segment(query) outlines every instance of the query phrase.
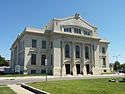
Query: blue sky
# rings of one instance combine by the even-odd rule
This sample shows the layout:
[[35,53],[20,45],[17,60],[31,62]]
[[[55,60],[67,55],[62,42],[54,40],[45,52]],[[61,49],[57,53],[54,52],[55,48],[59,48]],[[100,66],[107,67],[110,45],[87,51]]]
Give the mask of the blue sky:
[[49,22],[52,18],[56,17],[57,18],[61,18],[73,15],[77,12],[87,21],[93,25],[98,27],[98,30],[99,36],[107,39],[110,41],[109,50],[110,63],[114,62],[115,58],[112,57],[114,56],[121,55],[117,58],[122,62],[120,63],[125,63],[125,42],[124,44],[125,36],[125,0],[0,0],[0,49],[0,54],[6,58],[6,59],[10,59],[10,53],[9,49],[11,45],[17,36],[26,26],[40,28],[42,27]]

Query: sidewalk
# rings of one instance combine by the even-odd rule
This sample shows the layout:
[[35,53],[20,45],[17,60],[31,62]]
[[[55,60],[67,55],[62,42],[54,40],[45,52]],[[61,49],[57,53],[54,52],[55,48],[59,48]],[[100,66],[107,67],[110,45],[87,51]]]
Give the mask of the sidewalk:
[[[49,81],[60,80],[70,80],[85,79],[90,79],[105,78],[114,78],[119,77],[123,78],[124,77],[125,79],[125,76],[124,75],[112,74],[106,74],[104,75],[81,75],[75,76],[71,75],[63,76],[47,76],[47,80]],[[7,77],[9,78],[5,77],[1,78],[0,76],[0,85],[10,85],[11,83],[11,85],[15,84],[28,83],[39,82],[43,82],[44,81],[45,82],[46,81],[46,77],[44,76],[38,76],[40,77],[36,76],[38,77],[34,76],[36,77],[33,76],[29,77],[14,77],[16,78],[12,77]]]
[[[26,76],[22,77],[0,77],[0,80],[4,80],[17,79],[30,79],[28,78],[33,79],[38,78],[45,79],[46,77],[46,76]],[[47,79],[48,78],[56,78],[61,76],[47,76]]]
[[[74,77],[79,78],[87,78],[89,77],[94,78],[92,77],[97,78],[102,78],[107,77],[105,78],[110,77],[121,77],[125,76],[125,74],[120,75],[122,74],[104,74],[102,75],[80,75],[72,76],[74,75],[60,76],[47,76],[48,79],[61,78],[76,78]],[[47,77],[45,76],[25,76],[23,77],[0,77],[0,80],[8,80],[19,79],[23,79],[21,80],[25,79],[23,80],[30,79],[44,79]]]
[[21,87],[20,85],[12,84],[13,85],[8,85],[8,87],[9,87],[15,92],[18,94],[35,94]]

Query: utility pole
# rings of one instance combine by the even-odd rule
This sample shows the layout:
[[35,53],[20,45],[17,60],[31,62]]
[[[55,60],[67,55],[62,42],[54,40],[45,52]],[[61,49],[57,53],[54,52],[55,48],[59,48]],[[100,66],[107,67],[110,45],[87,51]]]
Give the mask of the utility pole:
[[46,69],[46,83],[47,81],[47,59],[45,59],[45,63]]
[[118,61],[118,57],[122,55],[117,55],[112,57],[115,58],[116,61]]

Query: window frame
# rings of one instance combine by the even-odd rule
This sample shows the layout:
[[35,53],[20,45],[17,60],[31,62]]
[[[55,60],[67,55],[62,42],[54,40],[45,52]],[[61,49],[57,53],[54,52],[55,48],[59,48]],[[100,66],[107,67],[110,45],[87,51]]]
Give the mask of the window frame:
[[76,58],[80,58],[80,47],[81,46],[77,45],[75,47],[75,56]]
[[31,74],[36,74],[36,70],[31,70]]
[[[31,54],[31,65],[36,65],[36,54]],[[35,56],[35,57],[34,58],[34,56]]]
[[41,74],[46,74],[46,70],[45,69],[41,69]]
[[42,49],[46,49],[47,48],[47,44],[46,40],[42,40]]
[[[47,58],[46,54],[42,54],[41,57],[41,65],[45,65],[45,59]],[[42,57],[45,56],[45,58]],[[44,58],[44,62],[43,60]]]
[[103,67],[104,66],[106,66],[106,58],[102,58]]
[[74,33],[81,34],[81,29],[79,28],[74,28]]
[[90,59],[90,48],[87,46],[85,46],[85,59]]
[[[37,48],[37,40],[36,39],[32,39],[32,48]],[[34,45],[34,43],[35,43],[35,44]]]
[[84,35],[91,36],[91,32],[89,31],[84,30],[83,33]]
[[65,58],[70,58],[70,46],[71,45],[67,44],[65,46]]
[[106,51],[105,47],[102,47],[102,54],[105,54],[106,52]]
[[70,27],[64,27],[64,32],[67,32],[72,33],[72,28]]

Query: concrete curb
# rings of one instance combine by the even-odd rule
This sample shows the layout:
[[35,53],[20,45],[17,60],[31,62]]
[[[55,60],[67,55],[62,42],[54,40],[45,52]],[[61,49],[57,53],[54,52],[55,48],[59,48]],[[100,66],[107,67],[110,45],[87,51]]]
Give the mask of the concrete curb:
[[30,86],[23,83],[22,82],[21,87],[22,87],[36,94],[50,94],[50,93],[40,90]]
[[[43,78],[43,79],[47,77],[45,76],[25,76],[21,77],[0,77],[0,80],[11,79],[30,79],[28,78],[32,79],[39,78]],[[56,78],[53,76],[46,76],[49,78]]]

